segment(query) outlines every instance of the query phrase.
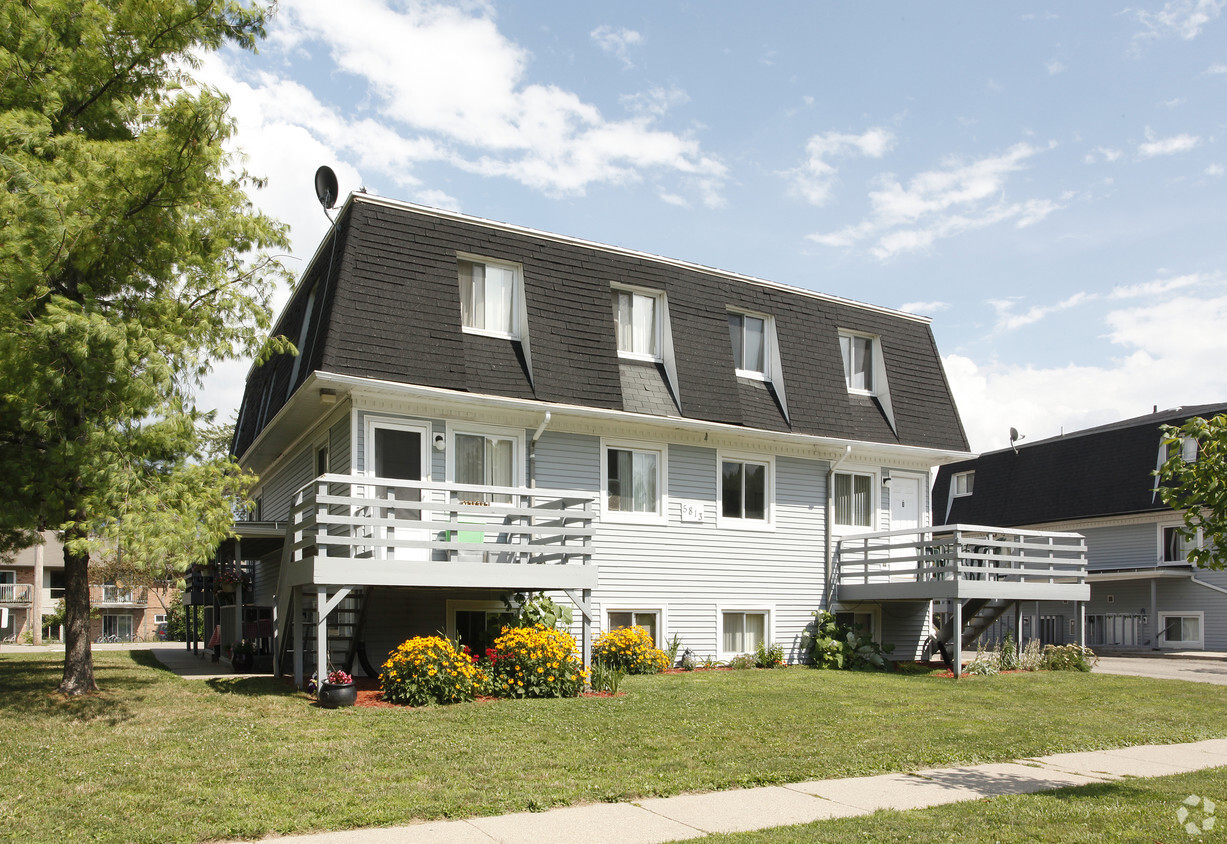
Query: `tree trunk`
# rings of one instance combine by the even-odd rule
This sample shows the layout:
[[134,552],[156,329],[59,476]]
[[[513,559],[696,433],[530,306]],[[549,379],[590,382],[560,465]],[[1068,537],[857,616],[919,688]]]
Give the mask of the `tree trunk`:
[[63,679],[57,691],[69,695],[79,695],[97,690],[93,669],[90,639],[90,604],[88,582],[88,554],[72,554],[69,549],[72,540],[85,539],[84,530],[72,529],[65,532],[64,568],[65,572],[65,657]]

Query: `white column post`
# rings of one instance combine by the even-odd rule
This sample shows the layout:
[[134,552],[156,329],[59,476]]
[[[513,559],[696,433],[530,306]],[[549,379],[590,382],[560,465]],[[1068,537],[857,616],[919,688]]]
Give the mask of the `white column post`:
[[1085,602],[1079,601],[1075,601],[1077,621],[1076,619],[1076,639],[1078,645],[1085,647],[1086,643],[1085,630]]
[[317,616],[316,631],[316,645],[317,683],[323,683],[327,677],[327,655],[328,651],[327,634],[327,588],[323,586],[317,586],[316,612]]
[[294,677],[296,688],[303,689],[304,681],[303,609],[304,588],[300,585],[292,587],[292,596],[289,609],[292,614],[293,638],[292,645],[294,652]]
[[1156,651],[1160,649],[1159,642],[1159,615],[1157,603],[1157,578],[1150,579],[1150,613],[1151,641],[1152,649]]
[[963,623],[962,608],[962,599],[955,598],[952,602],[953,618],[953,655],[952,660],[954,679],[958,679],[961,673]]
[[[589,612],[582,613],[582,645],[581,643],[583,664],[585,669],[591,669],[592,642],[591,619]],[[589,607],[591,606],[590,599],[591,593],[591,589],[584,589],[582,592],[583,603]]]

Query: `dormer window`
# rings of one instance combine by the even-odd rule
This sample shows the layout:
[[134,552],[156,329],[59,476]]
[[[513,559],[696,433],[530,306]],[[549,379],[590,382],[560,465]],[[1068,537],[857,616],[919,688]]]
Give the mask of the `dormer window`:
[[458,262],[462,326],[466,331],[519,340],[519,315],[522,284],[520,270],[516,265],[460,258]]
[[875,342],[874,338],[860,335],[841,333],[839,337],[846,383],[850,392],[873,395],[876,388],[874,353]]
[[661,360],[660,295],[636,290],[613,289],[613,312],[616,329],[618,351],[620,356],[657,361]]
[[737,375],[745,377],[767,378],[769,374],[768,363],[767,329],[768,325],[767,318],[741,313],[729,313],[728,318],[730,336]]
[[974,485],[975,471],[969,471],[967,472],[958,473],[953,476],[954,488],[954,496],[959,497],[972,495],[974,491]]

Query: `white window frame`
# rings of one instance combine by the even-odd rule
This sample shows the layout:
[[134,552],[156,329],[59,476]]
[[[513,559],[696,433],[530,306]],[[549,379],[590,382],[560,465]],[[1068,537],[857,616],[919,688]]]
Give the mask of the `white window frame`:
[[[967,497],[974,495],[974,486],[975,470],[971,470],[954,474],[951,480],[953,497]],[[971,482],[962,484],[964,490],[960,491],[960,481],[969,481]]]
[[872,628],[870,632],[870,640],[880,643],[882,634],[882,617],[881,608],[877,606],[859,606],[855,608],[836,603],[830,610],[833,615],[837,616],[843,613],[858,615],[867,615],[871,617]]
[[1205,632],[1203,611],[1167,611],[1158,613],[1159,619],[1159,632],[1166,630],[1167,624],[1167,619],[1176,617],[1183,618],[1198,618],[1200,638],[1196,640],[1180,640],[1172,641],[1164,637],[1158,647],[1176,648],[1204,649]]
[[665,636],[665,612],[663,607],[637,606],[631,606],[615,605],[604,610],[604,632],[611,632],[614,628],[610,616],[615,613],[630,613],[634,622],[634,614],[654,614],[656,618],[656,638],[654,643],[657,648],[662,648],[662,642],[666,641]]
[[[877,396],[880,388],[881,352],[880,339],[873,335],[850,331],[840,330],[839,333],[841,361],[845,378],[845,384],[849,394],[872,396]],[[853,387],[852,380],[851,359],[845,355],[843,347],[845,339],[868,342],[870,358],[868,372],[871,383],[869,389]]]
[[[775,503],[774,498],[776,479],[775,474],[776,470],[774,455],[755,455],[744,453],[719,451],[717,455],[716,466],[716,523],[718,528],[767,531],[775,529]],[[723,512],[723,464],[725,462],[750,463],[765,466],[766,472],[764,496],[765,502],[765,515],[763,519],[746,518],[725,516]]]
[[[633,297],[639,296],[654,299],[654,321],[653,330],[656,353],[622,350],[621,345],[621,335],[616,306],[613,313],[615,333],[615,343],[620,358],[661,363],[664,359],[664,348],[665,338],[663,328],[663,322],[665,315],[665,296],[664,291],[620,285],[612,285],[611,290],[611,305],[615,304],[618,294],[629,294]],[[635,307],[632,298],[632,312]]]
[[773,605],[736,604],[717,604],[715,618],[715,635],[718,659],[723,661],[745,653],[754,654],[756,649],[751,649],[744,651],[725,651],[723,635],[724,625],[724,618],[725,613],[760,614],[765,615],[764,629],[765,645],[769,647],[775,642],[775,609]]
[[[842,470],[834,472],[831,478],[830,505],[832,509],[831,516],[831,523],[835,532],[862,531],[873,531],[879,523],[881,502],[880,484],[878,474],[873,471]],[[835,478],[842,475],[867,477],[869,481],[870,509],[869,525],[844,524],[837,521]],[[851,490],[855,495],[855,487]]]
[[762,370],[747,369],[735,364],[735,374],[739,377],[768,381],[772,380],[774,369],[772,336],[774,331],[773,318],[769,315],[747,311],[729,310],[728,316],[741,318],[741,342],[743,361],[744,363],[745,335],[745,318],[760,319],[763,323],[762,348]]
[[[668,472],[668,444],[648,443],[640,441],[610,440],[601,439],[601,450],[600,481],[601,485],[601,509],[602,519],[606,521],[647,524],[667,524],[668,496],[667,492]],[[657,457],[657,507],[655,512],[635,512],[611,509],[609,504],[608,485],[608,453],[610,449],[654,453]]]
[[[1166,560],[1166,542],[1165,535],[1167,530],[1173,528],[1181,528],[1185,526],[1183,521],[1165,521],[1157,524],[1157,561],[1160,565],[1167,564],[1191,564],[1187,557],[1180,560]],[[1201,547],[1202,541],[1202,533],[1198,530],[1195,539],[1188,547],[1193,548]]]
[[[462,304],[462,330],[466,333],[515,340],[521,340],[523,333],[521,315],[524,292],[523,273],[522,264],[499,260],[462,252],[457,252],[457,277],[458,291]],[[510,309],[510,331],[465,325],[463,318],[463,290],[459,278],[459,265],[461,261],[507,271],[512,274],[512,287],[509,305]],[[483,298],[483,310],[487,306]]]
[[455,424],[449,422],[446,427],[447,447],[445,462],[447,479],[456,484],[456,435],[465,435],[509,439],[513,441],[514,447],[512,458],[513,470],[512,487],[525,487],[525,429],[483,425]]

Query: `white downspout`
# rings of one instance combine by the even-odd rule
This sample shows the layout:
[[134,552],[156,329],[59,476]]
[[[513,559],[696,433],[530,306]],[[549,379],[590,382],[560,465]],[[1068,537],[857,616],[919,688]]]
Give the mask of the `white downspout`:
[[536,445],[551,420],[552,412],[547,409],[541,422],[532,435],[529,446],[529,488],[535,488],[536,484]]
[[1196,574],[1191,574],[1189,579],[1193,583],[1221,593],[1227,594],[1227,589],[1199,580],[1197,578]]
[[825,600],[826,608],[829,612],[832,601],[834,582],[833,539],[833,510],[834,506],[833,479],[836,470],[851,456],[852,445],[847,445],[843,454],[837,460],[830,464],[826,477],[826,483],[827,501],[825,523],[825,557],[827,572],[827,579]]

